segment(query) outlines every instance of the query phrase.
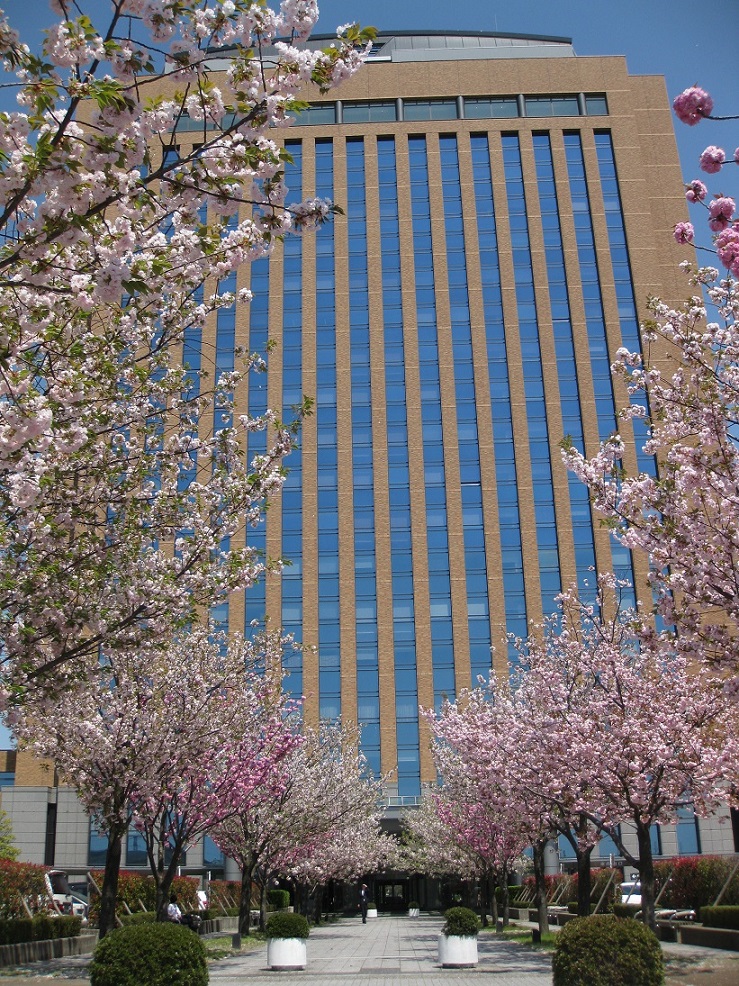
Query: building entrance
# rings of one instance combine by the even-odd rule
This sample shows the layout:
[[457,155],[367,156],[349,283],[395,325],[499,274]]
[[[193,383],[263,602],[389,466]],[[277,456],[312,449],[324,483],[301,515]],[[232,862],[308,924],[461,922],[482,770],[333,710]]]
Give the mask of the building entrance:
[[375,885],[376,903],[379,912],[401,912],[406,910],[408,906],[408,879],[395,879],[391,881],[376,881]]

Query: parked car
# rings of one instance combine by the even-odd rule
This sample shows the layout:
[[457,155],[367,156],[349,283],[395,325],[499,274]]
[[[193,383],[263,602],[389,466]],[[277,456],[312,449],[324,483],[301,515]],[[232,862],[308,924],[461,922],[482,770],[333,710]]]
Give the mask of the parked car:
[[50,901],[54,912],[69,915],[73,915],[73,905],[71,889],[69,885],[68,876],[65,871],[52,869],[45,872],[44,877],[48,897]]
[[625,904],[641,906],[642,901],[641,892],[641,883],[637,880],[630,880],[621,883],[621,903]]
[[82,924],[85,925],[88,923],[88,916],[89,906],[87,898],[73,893],[72,898],[73,916],[82,918]]

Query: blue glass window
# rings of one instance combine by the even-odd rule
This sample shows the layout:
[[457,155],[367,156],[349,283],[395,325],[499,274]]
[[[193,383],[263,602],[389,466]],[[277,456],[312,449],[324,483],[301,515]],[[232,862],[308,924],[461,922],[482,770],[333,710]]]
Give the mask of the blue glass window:
[[[303,528],[302,479],[302,452],[299,447],[290,454],[288,465],[289,474],[281,495],[282,515],[282,556],[293,563],[284,569],[281,578],[282,609],[280,615],[281,625],[298,639],[302,639],[303,594],[302,538]],[[303,337],[302,314],[303,302],[302,279],[292,277],[292,272],[301,269],[303,261],[302,241],[300,237],[289,236],[284,239],[282,298],[283,305],[282,334],[283,362],[282,366],[283,418],[290,421],[291,409],[295,397],[303,394],[302,377],[302,355]],[[292,159],[286,166],[286,180],[295,199],[300,199],[302,192],[303,149],[301,141],[288,141],[285,146]],[[293,695],[301,695],[303,691],[302,656],[300,651],[288,651],[283,663],[290,674],[285,688]],[[266,312],[264,320],[259,329],[268,332]]]
[[[576,371],[575,347],[569,308],[566,269],[560,226],[560,217],[550,139],[549,133],[533,134],[533,143],[541,212],[549,221],[549,245],[546,251],[546,262],[550,300],[559,302],[561,316],[553,320],[553,328],[560,394],[572,399],[561,401],[562,418],[565,433],[580,450],[584,449],[584,439]],[[576,514],[582,522],[573,525],[579,590],[586,596],[593,591],[593,570],[595,566],[594,536],[587,487],[572,474],[568,474],[568,486],[573,518]],[[606,384],[610,388],[610,377]]]
[[403,111],[404,119],[408,121],[441,120],[457,119],[457,104],[456,99],[404,99],[403,104]]
[[676,834],[678,851],[679,855],[696,855],[702,853],[700,837],[699,820],[692,807],[687,806],[678,808],[677,813]]
[[[411,136],[408,142],[414,248],[414,268],[428,272],[427,284],[416,284],[415,297],[419,344],[419,371],[421,390],[421,417],[425,479],[428,563],[443,579],[435,582],[435,588],[429,587],[429,598],[431,614],[432,667],[439,667],[439,661],[448,659],[451,643],[451,607],[449,554],[446,521],[446,477],[438,395],[441,391],[439,371],[439,355],[429,195],[429,175],[426,140],[423,136]],[[439,706],[444,696],[434,687],[435,705]]]
[[92,820],[90,822],[88,854],[88,865],[92,867],[103,867],[105,864],[109,840],[107,834],[98,828]]
[[[511,396],[507,350],[500,286],[501,282],[493,190],[488,139],[485,134],[472,134],[471,139],[472,166],[477,219],[480,268],[484,310],[493,432],[495,470],[498,499],[498,513],[501,535],[508,547],[502,551],[503,591],[507,633],[515,633],[521,617],[525,620],[526,614],[523,592],[523,562],[520,535],[520,520],[511,410]],[[515,659],[515,651],[510,647],[508,656],[511,661]]]
[[395,100],[384,100],[386,101],[344,102],[342,109],[344,123],[387,122],[394,122],[397,117]]
[[[595,132],[595,142],[605,214],[611,261],[623,343],[631,352],[640,352],[642,348],[639,330],[639,322],[627,246],[626,233],[613,145],[610,131]],[[643,451],[643,445],[648,436],[645,421],[636,418],[633,422],[639,469],[654,476],[656,468],[654,457]],[[632,398],[648,411],[647,399],[639,395]]]
[[541,596],[543,613],[547,614],[555,610],[554,596],[562,589],[556,545],[556,520],[551,506],[554,502],[554,495],[549,446],[546,407],[543,398],[543,373],[535,302],[526,300],[535,297],[534,291],[533,268],[528,235],[528,221],[519,138],[517,134],[502,134],[502,144],[506,190],[509,207],[509,223],[512,233],[520,232],[522,246],[512,249],[521,342],[527,356],[522,362],[525,398],[529,431],[533,481],[532,489],[536,520],[536,535],[539,558]]
[[[357,692],[357,699],[362,735],[362,749],[372,771],[379,777],[381,767],[377,633],[377,603],[374,500],[372,396],[369,360],[369,276],[366,225],[363,221],[349,235],[349,267],[358,276],[349,295],[350,351],[351,365],[353,500],[355,538],[354,542]],[[347,219],[366,220],[365,150],[363,139],[347,140]]]

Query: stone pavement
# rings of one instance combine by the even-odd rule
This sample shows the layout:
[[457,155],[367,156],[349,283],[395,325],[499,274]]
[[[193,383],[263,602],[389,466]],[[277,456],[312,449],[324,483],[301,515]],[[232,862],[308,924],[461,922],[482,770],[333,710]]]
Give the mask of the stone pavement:
[[444,919],[439,916],[422,916],[418,918],[381,916],[364,924],[357,917],[312,929],[307,944],[307,968],[299,972],[268,972],[266,961],[266,945],[251,953],[227,958],[210,966],[210,983],[217,986],[275,986],[281,982],[309,986],[473,986],[481,986],[481,976],[488,977],[493,973],[495,986],[552,986],[551,958],[502,940],[496,940],[494,935],[483,935],[478,942],[479,964],[475,969],[460,970],[442,969],[437,962],[437,938]]
[[[210,983],[214,986],[483,986],[486,982],[493,986],[552,986],[551,957],[498,938],[494,933],[482,935],[478,941],[479,963],[475,969],[461,970],[442,969],[437,963],[437,939],[443,920],[439,915],[424,915],[414,920],[406,916],[370,918],[364,926],[357,917],[312,929],[307,945],[308,965],[303,972],[273,972],[266,969],[267,943],[251,951],[236,954],[209,965]],[[735,986],[739,981],[739,954],[701,947],[664,943],[663,948],[668,964],[666,986]],[[89,986],[89,955],[52,960],[0,971],[0,986]]]

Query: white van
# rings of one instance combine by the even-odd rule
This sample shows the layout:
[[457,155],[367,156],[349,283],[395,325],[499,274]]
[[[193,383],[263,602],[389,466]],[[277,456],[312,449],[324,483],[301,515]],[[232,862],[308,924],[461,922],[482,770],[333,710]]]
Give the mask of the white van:
[[58,912],[65,915],[73,915],[73,901],[67,873],[65,871],[53,869],[45,872],[44,877],[48,899],[53,902],[52,907],[54,913]]
[[625,904],[641,906],[642,901],[641,896],[641,883],[637,880],[623,881],[620,888],[621,894],[621,903]]

